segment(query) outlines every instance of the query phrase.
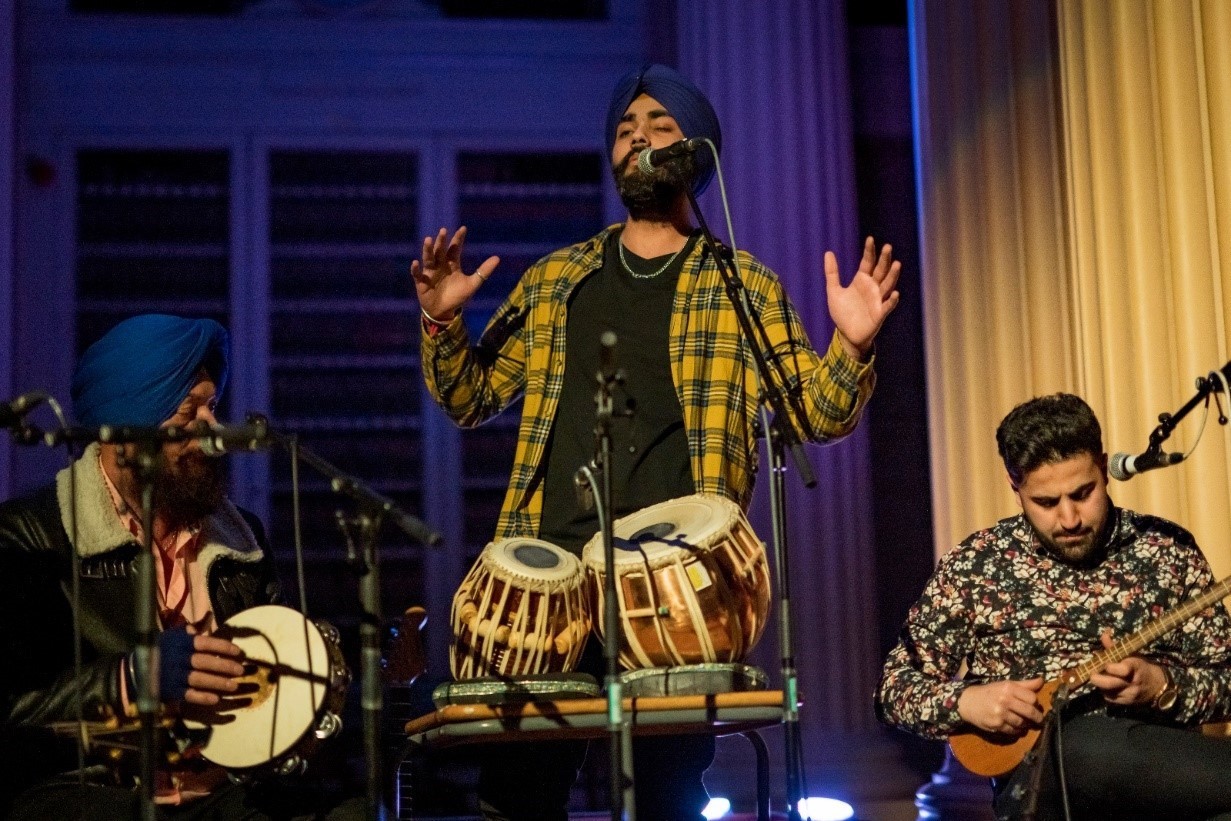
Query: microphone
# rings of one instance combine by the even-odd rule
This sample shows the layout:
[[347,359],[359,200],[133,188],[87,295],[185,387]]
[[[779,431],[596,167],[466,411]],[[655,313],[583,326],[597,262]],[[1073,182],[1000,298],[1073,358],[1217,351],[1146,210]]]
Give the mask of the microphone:
[[617,335],[609,330],[602,333],[600,337],[599,369],[597,376],[599,383],[605,385],[613,382],[618,382],[620,378],[616,362],[616,348],[618,340]]
[[0,403],[0,428],[10,428],[17,429],[21,427],[23,418],[35,408],[50,398],[47,393],[40,391],[32,391],[21,395],[9,402]]
[[1127,481],[1135,475],[1147,471],[1180,463],[1184,458],[1184,454],[1179,452],[1165,452],[1158,449],[1149,449],[1141,454],[1134,456],[1123,452],[1119,452],[1113,455],[1110,461],[1108,470],[1112,478],[1122,481]]
[[251,452],[271,447],[275,442],[266,423],[262,420],[260,422],[229,426],[217,425],[211,427],[208,433],[199,438],[201,449],[206,456],[221,457],[229,453],[240,452]]
[[675,158],[693,153],[706,144],[702,138],[688,138],[659,149],[648,149],[641,151],[637,161],[638,169],[645,174],[651,174],[654,169]]

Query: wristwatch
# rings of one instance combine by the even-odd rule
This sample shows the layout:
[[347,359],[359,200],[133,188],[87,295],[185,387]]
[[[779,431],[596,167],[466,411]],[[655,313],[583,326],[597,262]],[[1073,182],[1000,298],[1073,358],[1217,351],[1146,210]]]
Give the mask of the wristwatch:
[[1152,701],[1150,707],[1160,712],[1168,712],[1175,706],[1179,693],[1179,689],[1171,675],[1168,667],[1160,665],[1164,675],[1164,685]]

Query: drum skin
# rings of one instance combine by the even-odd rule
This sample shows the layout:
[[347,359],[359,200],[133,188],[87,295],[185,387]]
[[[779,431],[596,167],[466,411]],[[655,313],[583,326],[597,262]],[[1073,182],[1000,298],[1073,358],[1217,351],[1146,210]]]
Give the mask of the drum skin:
[[263,605],[236,613],[214,633],[233,642],[244,651],[246,672],[235,695],[224,696],[216,708],[185,709],[184,725],[197,732],[208,731],[199,751],[204,758],[233,772],[262,770],[282,774],[301,771],[323,741],[340,731],[344,699],[352,676],[343,658],[337,629],[327,623],[310,621],[297,611],[281,605]]
[[[739,506],[715,494],[695,494],[644,509],[615,522],[617,591],[622,623],[620,663],[627,669],[706,663],[742,662],[761,636],[768,620],[771,597],[770,578],[764,544],[756,537]],[[583,550],[593,614],[603,613],[605,574],[601,537],[595,536]],[[604,627],[597,617],[600,635]]]
[[450,652],[450,667],[455,680],[492,676],[509,677],[534,674],[570,672],[575,669],[592,626],[584,572],[577,557],[546,541],[514,538],[491,543],[482,552],[456,592],[450,613],[454,640]]

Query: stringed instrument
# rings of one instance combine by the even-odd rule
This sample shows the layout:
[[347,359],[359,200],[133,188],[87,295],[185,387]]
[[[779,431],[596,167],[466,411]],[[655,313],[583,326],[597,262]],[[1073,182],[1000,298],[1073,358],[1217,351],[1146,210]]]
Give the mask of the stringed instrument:
[[[1170,612],[1151,621],[1138,631],[1108,648],[1095,653],[1088,661],[1063,673],[1060,677],[1044,683],[1036,697],[1044,716],[1050,711],[1059,694],[1062,701],[1089,681],[1091,677],[1108,665],[1132,656],[1206,608],[1231,595],[1231,575]],[[1041,728],[1034,728],[1019,737],[976,730],[958,732],[950,736],[949,743],[954,755],[967,769],[976,774],[991,777],[1001,776],[1013,770],[1034,746]]]

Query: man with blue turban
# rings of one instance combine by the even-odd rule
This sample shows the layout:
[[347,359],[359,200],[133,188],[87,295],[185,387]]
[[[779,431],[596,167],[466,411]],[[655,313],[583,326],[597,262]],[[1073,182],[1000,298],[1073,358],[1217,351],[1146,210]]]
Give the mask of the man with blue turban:
[[[751,499],[757,458],[756,429],[760,394],[757,375],[713,257],[693,226],[687,193],[702,191],[715,171],[708,147],[645,172],[636,163],[642,153],[694,137],[722,146],[718,117],[697,85],[668,66],[648,65],[622,76],[614,89],[603,128],[616,186],[628,218],[586,241],[550,254],[528,269],[497,311],[481,338],[472,345],[460,313],[500,261],[491,256],[470,274],[461,265],[466,228],[427,237],[411,272],[423,316],[422,362],[427,385],[436,402],[461,426],[479,425],[525,395],[511,482],[497,524],[496,538],[537,537],[578,553],[598,530],[596,513],[579,504],[573,477],[593,456],[594,396],[603,333],[615,333],[627,392],[635,402],[635,416],[614,420],[611,474],[618,516],[695,493],[719,494],[746,508]],[[873,389],[872,348],[874,337],[897,303],[899,267],[886,244],[878,254],[869,236],[853,280],[843,287],[833,253],[825,254],[826,292],[836,330],[824,354],[815,350],[777,276],[745,251],[738,252],[744,286],[787,377],[783,389],[796,399],[793,421],[805,440],[831,442],[852,432]],[[560,820],[580,754],[565,755],[536,750],[495,750],[481,776],[480,799],[487,818]],[[667,745],[634,744],[637,817],[644,819],[699,819],[706,796],[700,777],[712,758],[712,742],[671,739]],[[581,669],[602,674],[593,648],[582,659]]]
[[[0,505],[0,655],[7,667],[0,681],[0,747],[14,754],[0,783],[17,789],[35,785],[17,797],[0,787],[0,816],[16,819],[137,817],[138,795],[131,787],[118,786],[105,768],[90,768],[78,783],[76,745],[59,743],[41,729],[53,723],[124,717],[136,698],[131,657],[138,642],[135,561],[142,547],[141,488],[134,466],[135,446],[93,443],[45,489]],[[237,692],[244,670],[241,651],[234,643],[210,633],[233,614],[278,598],[272,560],[258,520],[226,499],[220,461],[205,456],[197,440],[162,443],[159,449],[152,534],[156,570],[160,697],[167,706],[195,705],[206,708]],[[229,345],[226,331],[214,320],[142,314],[121,322],[86,350],[72,379],[73,407],[79,424],[198,428],[216,423],[214,412],[227,378]],[[261,819],[262,798],[203,759],[188,759],[159,773],[156,794],[160,817]],[[73,554],[79,569],[80,667],[74,662]]]

